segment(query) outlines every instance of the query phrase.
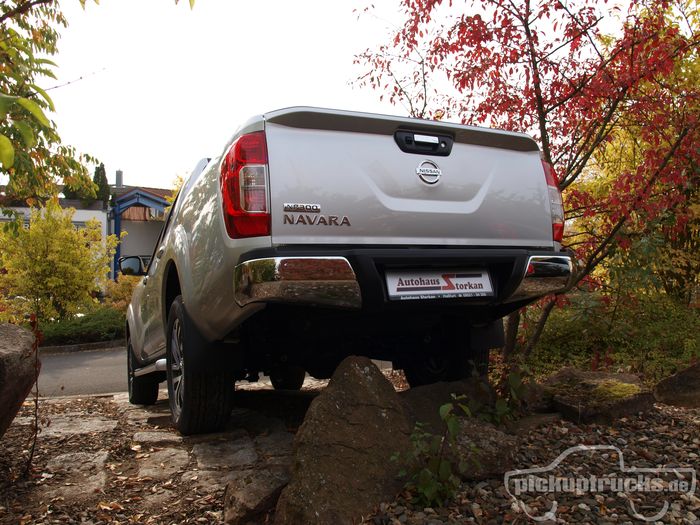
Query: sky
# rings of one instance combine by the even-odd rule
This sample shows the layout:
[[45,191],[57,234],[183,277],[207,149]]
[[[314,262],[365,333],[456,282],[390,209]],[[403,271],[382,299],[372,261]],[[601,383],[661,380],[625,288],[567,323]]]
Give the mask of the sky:
[[353,64],[353,55],[385,41],[392,23],[398,23],[396,0],[376,0],[374,15],[357,16],[352,10],[367,7],[370,0],[252,0],[198,0],[191,11],[187,0],[175,5],[173,0],[101,0],[99,5],[88,2],[84,11],[77,0],[61,0],[70,27],[63,30],[59,44],[57,80],[47,79],[46,84],[57,108],[52,117],[64,142],[103,161],[111,184],[117,169],[123,170],[125,184],[170,188],[176,175],[187,175],[200,159],[218,154],[240,123],[257,114],[284,107],[305,105],[404,115],[404,109],[379,101],[379,92],[348,85],[362,70]]

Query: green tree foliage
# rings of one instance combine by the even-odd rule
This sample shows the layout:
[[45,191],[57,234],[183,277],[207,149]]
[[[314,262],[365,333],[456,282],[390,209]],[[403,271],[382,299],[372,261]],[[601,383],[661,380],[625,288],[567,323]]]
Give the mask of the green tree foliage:
[[114,234],[103,240],[100,222],[91,219],[81,229],[72,224],[74,209],[62,209],[56,199],[50,199],[45,207],[31,209],[29,228],[18,228],[16,232],[6,231],[0,233],[0,245],[4,246],[0,254],[0,289],[8,299],[11,311],[18,315],[36,313],[41,321],[70,318],[82,308],[92,303],[94,293],[104,285],[109,271],[109,264],[118,241]]
[[43,78],[56,78],[53,69],[57,65],[48,58],[56,54],[60,28],[67,26],[58,2],[12,1],[0,4],[0,160],[3,164],[0,173],[9,174],[8,193],[19,198],[39,197],[44,198],[55,193],[55,182],[62,179],[66,185],[94,197],[92,184],[82,163],[92,159],[83,155],[78,155],[74,148],[62,144],[54,123],[46,116],[46,112],[55,110],[53,102],[46,90],[38,85]]
[[168,214],[181,188],[184,183],[185,179],[182,175],[178,174],[175,177],[172,183],[173,188],[170,194],[164,197],[168,203],[168,205],[165,209],[165,213]]
[[81,187],[75,188],[69,185],[65,185],[62,191],[63,194],[66,199],[77,200],[81,200],[88,204],[95,200],[95,186],[92,185],[88,186],[86,185]]
[[62,192],[66,199],[79,199],[89,203],[99,200],[103,202],[106,210],[110,197],[110,189],[103,162],[96,167],[93,177],[92,184],[88,188],[82,187],[75,188],[69,185],[65,185]]
[[[687,303],[700,282],[700,166],[697,161],[698,147],[695,143],[695,156],[691,148],[682,160],[683,173],[666,185],[656,184],[645,200],[629,211],[630,219],[619,231],[619,244],[612,247],[609,258],[594,275],[608,285],[608,293],[618,294],[654,291],[663,292]],[[632,111],[622,111],[614,134],[595,152],[591,169],[593,175],[581,184],[583,190],[600,202],[604,202],[600,195],[620,193],[617,188],[622,174],[629,173],[644,162],[645,152],[657,148],[664,148],[679,135],[679,130],[674,128],[670,116],[660,126],[665,129],[652,140],[647,136],[643,125]],[[676,61],[665,83],[646,83],[643,87],[646,96],[664,101],[666,114],[700,115],[700,100],[696,89],[700,82],[700,55],[697,51]],[[580,243],[600,228],[600,218],[591,210],[584,210],[571,222],[572,230],[571,239]],[[692,26],[700,27],[700,6],[691,9],[688,1],[685,20]],[[668,95],[669,85],[673,86],[676,97]],[[658,206],[660,200],[668,201],[670,205]]]
[[110,189],[106,174],[105,168],[103,163],[100,163],[100,165],[96,167],[92,182],[97,186],[96,197],[97,199],[102,201],[105,208],[106,208],[110,199]]

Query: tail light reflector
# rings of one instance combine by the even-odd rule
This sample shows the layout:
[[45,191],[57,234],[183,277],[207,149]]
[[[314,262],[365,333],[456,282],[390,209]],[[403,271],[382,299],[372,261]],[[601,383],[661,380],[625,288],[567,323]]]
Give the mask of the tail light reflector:
[[552,165],[546,161],[542,160],[548,191],[550,207],[552,219],[552,232],[554,241],[561,243],[563,239],[564,227],[564,213],[562,197],[558,187],[558,183],[556,175]]
[[240,136],[231,146],[222,163],[220,181],[225,222],[228,235],[232,238],[244,238],[270,235],[269,187],[268,180],[268,159],[265,135],[263,131],[259,131]]

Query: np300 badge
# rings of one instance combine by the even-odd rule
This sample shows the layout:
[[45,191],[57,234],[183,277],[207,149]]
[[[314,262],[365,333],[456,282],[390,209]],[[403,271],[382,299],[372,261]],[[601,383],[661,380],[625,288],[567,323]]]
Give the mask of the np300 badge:
[[286,212],[294,212],[317,213],[321,213],[321,206],[318,204],[296,203],[283,203],[283,210]]
[[442,174],[441,169],[434,162],[429,160],[425,160],[416,168],[416,172],[420,179],[427,184],[431,185],[436,184],[439,180]]

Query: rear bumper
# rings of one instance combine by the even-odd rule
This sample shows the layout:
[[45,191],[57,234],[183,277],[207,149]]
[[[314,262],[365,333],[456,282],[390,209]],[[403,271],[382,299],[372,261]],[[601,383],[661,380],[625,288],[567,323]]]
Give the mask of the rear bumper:
[[517,289],[507,298],[506,302],[512,302],[526,299],[530,299],[561,291],[567,288],[574,276],[575,270],[575,261],[569,253],[562,255],[535,255],[529,256],[528,262],[525,272]]
[[354,271],[346,258],[338,256],[267,257],[245,261],[236,266],[234,276],[235,301],[241,306],[256,302],[289,303],[330,306],[355,309],[361,308],[362,302],[360,287]]
[[570,254],[563,252],[544,252],[512,249],[390,248],[361,248],[296,247],[289,246],[252,251],[242,256],[234,271],[234,290],[236,302],[242,307],[252,303],[274,303],[327,306],[349,309],[375,309],[396,306],[387,297],[384,272],[387,268],[434,268],[479,267],[488,269],[495,286],[495,297],[470,299],[445,299],[437,302],[445,305],[464,304],[475,306],[479,304],[492,307],[507,304],[518,306],[548,294],[564,290],[570,283],[575,271],[575,261]]

